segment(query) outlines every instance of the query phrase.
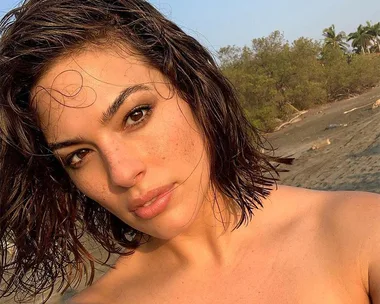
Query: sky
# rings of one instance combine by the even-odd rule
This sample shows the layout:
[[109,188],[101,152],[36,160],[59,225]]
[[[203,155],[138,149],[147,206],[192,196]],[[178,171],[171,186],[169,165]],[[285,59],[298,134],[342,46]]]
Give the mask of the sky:
[[[375,23],[380,21],[380,0],[287,0],[148,0],[163,13],[188,33],[196,38],[214,53],[223,46],[232,45],[242,46],[251,44],[252,39],[266,36],[277,29],[283,32],[287,40],[292,41],[302,36],[320,40],[322,36],[323,29],[335,23],[336,31],[354,32],[359,24],[364,24],[367,20]],[[0,12],[1,16],[11,8],[17,5],[18,0],[0,0]]]

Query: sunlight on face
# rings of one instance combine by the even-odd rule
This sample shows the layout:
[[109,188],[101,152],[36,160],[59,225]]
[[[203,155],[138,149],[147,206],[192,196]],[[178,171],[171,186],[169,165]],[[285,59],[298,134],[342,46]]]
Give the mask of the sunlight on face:
[[[171,238],[178,234],[192,223],[209,189],[209,163],[201,133],[187,103],[174,94],[161,74],[132,55],[118,55],[114,49],[99,49],[86,51],[58,61],[46,72],[34,88],[34,101],[46,140],[62,162],[70,177],[76,185],[85,195],[99,203],[126,223],[138,230],[153,236],[166,239]],[[147,200],[157,196],[170,189],[170,196],[160,205],[140,213],[133,209]]]

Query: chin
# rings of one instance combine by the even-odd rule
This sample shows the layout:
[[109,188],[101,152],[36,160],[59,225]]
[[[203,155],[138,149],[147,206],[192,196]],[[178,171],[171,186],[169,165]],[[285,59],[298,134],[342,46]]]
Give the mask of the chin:
[[194,210],[191,210],[184,216],[177,213],[169,215],[164,213],[157,217],[148,225],[144,227],[144,229],[140,230],[152,237],[163,240],[169,240],[173,239],[178,236],[189,231],[193,225],[195,216],[194,216]]

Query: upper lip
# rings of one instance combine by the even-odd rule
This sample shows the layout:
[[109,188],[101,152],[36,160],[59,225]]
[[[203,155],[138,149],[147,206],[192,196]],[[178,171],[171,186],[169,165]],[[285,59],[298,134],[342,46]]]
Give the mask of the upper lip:
[[148,191],[144,194],[130,200],[128,206],[128,211],[133,212],[147,203],[154,200],[158,197],[165,194],[170,191],[173,187],[173,184],[168,184],[170,185],[161,186],[154,189]]

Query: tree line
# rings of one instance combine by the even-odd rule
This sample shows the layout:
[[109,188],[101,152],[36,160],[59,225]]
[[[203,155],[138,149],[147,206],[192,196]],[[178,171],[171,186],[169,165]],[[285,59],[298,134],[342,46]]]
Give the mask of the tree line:
[[358,54],[373,53],[380,53],[380,22],[373,24],[371,22],[367,21],[366,25],[359,25],[356,31],[347,35],[344,31],[337,33],[336,34],[335,25],[331,25],[330,27],[323,30],[324,42],[324,46],[327,47],[339,48],[346,53],[350,53],[348,48],[349,46],[349,42],[351,42],[352,51]]
[[227,46],[220,49],[217,54],[222,71],[235,87],[239,98],[252,124],[264,131],[272,131],[277,125],[290,118],[295,112],[334,100],[342,99],[361,92],[380,83],[380,22],[375,24],[368,22],[365,26],[360,25],[356,31],[347,35],[343,32],[337,33],[334,25],[323,30],[323,41],[319,41],[302,37],[290,43],[284,37],[283,33],[276,31],[266,37],[253,39],[251,45],[242,47],[232,46]]

